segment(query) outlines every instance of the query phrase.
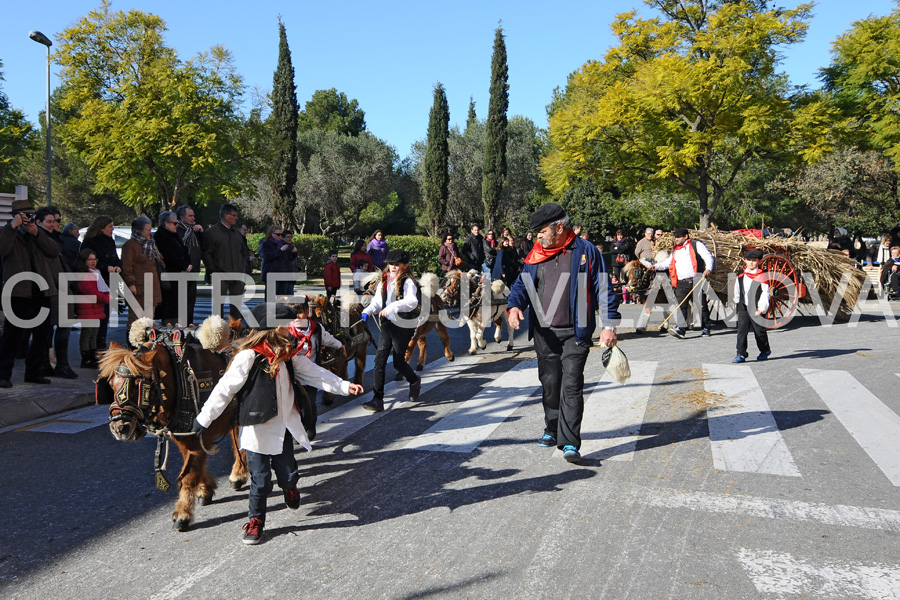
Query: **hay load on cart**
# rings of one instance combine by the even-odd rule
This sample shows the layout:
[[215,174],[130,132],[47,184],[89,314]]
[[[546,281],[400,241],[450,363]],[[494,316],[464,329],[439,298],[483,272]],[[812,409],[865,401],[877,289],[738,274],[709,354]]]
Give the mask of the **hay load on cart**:
[[[690,229],[690,238],[704,243],[716,259],[714,268],[709,278],[712,289],[723,299],[727,297],[729,274],[739,272],[742,268],[743,251],[750,249],[761,249],[764,255],[760,265],[761,269],[772,274],[769,281],[771,295],[769,312],[766,317],[768,328],[776,328],[786,323],[801,304],[812,306],[817,297],[828,311],[835,298],[840,296],[836,319],[847,320],[856,304],[866,277],[863,271],[856,268],[854,261],[837,252],[816,247],[795,237],[756,237],[751,229],[732,232],[711,228],[704,231]],[[674,239],[671,234],[665,234],[657,241],[656,248],[671,252]],[[808,286],[814,286],[811,294]]]

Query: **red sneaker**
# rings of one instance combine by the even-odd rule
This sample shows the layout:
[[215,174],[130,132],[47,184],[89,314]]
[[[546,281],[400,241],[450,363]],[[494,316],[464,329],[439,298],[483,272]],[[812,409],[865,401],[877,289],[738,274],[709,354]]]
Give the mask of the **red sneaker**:
[[243,527],[244,534],[242,540],[244,544],[251,545],[258,544],[261,540],[264,527],[264,523],[258,518],[251,518]]
[[284,499],[285,503],[289,509],[295,510],[299,509],[301,502],[300,493],[296,488],[291,490],[284,490]]

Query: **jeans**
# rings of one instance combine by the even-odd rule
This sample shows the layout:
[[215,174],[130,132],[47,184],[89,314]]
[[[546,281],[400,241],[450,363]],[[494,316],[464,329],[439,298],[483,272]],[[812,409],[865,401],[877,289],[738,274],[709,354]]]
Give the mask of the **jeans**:
[[250,475],[249,507],[248,518],[259,518],[264,524],[266,515],[267,499],[273,490],[272,471],[274,469],[278,485],[284,490],[295,490],[299,477],[298,465],[293,450],[293,439],[291,434],[285,430],[283,448],[281,453],[277,455],[268,455],[246,450],[247,464]]

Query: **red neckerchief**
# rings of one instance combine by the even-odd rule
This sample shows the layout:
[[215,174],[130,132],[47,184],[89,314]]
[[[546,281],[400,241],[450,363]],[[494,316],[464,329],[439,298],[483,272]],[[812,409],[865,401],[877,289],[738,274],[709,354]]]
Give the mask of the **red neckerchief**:
[[568,246],[576,237],[574,231],[570,231],[568,236],[565,242],[562,246],[550,249],[545,249],[541,244],[536,242],[525,260],[526,264],[537,264],[545,261],[555,256],[561,252],[564,254]]
[[746,276],[755,281],[762,283],[764,278],[765,272],[757,268],[755,271],[751,272],[745,269],[741,272],[740,276]]
[[686,247],[690,245],[691,241],[691,240],[688,236],[681,245],[675,245],[673,249],[673,253],[678,250]]
[[[266,357],[269,363],[272,365],[278,356],[267,342],[265,341],[251,348],[256,352]],[[287,360],[298,354],[300,350],[299,346],[296,346],[288,355]],[[275,373],[277,373],[276,369]]]
[[309,325],[309,334],[304,333],[296,327],[296,325],[292,322],[289,328],[290,333],[298,340],[297,349],[297,353],[304,353],[305,357],[310,357],[312,348],[312,345],[310,339],[314,332],[316,327],[316,322],[311,319],[308,319]]

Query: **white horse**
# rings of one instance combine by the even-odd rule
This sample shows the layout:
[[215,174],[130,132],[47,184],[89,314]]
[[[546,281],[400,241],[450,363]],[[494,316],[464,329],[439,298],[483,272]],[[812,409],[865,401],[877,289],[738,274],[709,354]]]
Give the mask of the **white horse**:
[[[474,285],[470,285],[470,290],[473,286],[475,290],[470,296],[470,309],[467,314],[463,315],[470,332],[470,342],[469,355],[476,355],[479,348],[483,350],[487,347],[484,338],[485,330],[492,322],[495,326],[494,341],[501,344],[502,332],[502,324],[506,323],[508,338],[507,351],[513,350],[514,330],[507,320],[507,302],[510,291],[502,280],[494,280],[488,290],[483,289],[482,276],[474,271],[469,271],[468,278]],[[489,306],[485,306],[483,299],[484,293],[488,294]]]

